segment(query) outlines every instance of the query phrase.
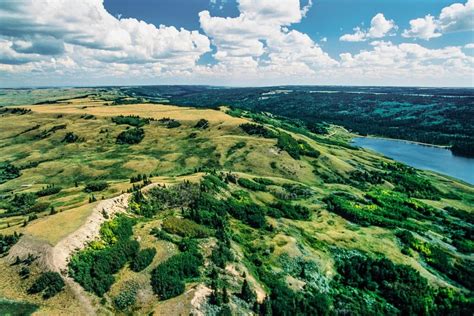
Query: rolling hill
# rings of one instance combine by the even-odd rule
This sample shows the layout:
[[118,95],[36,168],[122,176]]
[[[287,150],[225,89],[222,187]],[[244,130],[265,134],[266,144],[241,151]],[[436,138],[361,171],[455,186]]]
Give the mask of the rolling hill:
[[0,314],[15,310],[38,314],[271,315],[335,315],[351,313],[357,315],[426,315],[471,314],[474,307],[474,214],[474,187],[443,175],[414,169],[374,153],[349,145],[352,134],[343,127],[327,124],[328,133],[318,134],[293,121],[267,113],[222,107],[210,109],[147,103],[140,97],[111,90],[91,88],[67,93],[41,97],[41,104],[4,106],[0,108],[0,224],[1,244]]

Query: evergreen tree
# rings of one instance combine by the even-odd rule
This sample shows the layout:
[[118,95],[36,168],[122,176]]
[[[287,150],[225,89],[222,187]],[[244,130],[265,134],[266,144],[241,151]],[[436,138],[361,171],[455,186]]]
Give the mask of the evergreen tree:
[[222,292],[222,302],[225,304],[229,303],[230,300],[229,297],[226,286],[224,286]]
[[252,290],[249,284],[245,278],[244,281],[242,285],[240,296],[243,300],[249,303],[251,303],[255,301],[255,294]]

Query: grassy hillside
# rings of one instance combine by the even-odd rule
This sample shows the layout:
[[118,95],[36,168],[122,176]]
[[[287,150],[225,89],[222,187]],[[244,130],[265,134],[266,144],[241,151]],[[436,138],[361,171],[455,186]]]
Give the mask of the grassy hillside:
[[[344,314],[349,310],[355,314],[469,314],[473,309],[474,187],[442,175],[414,169],[348,144],[351,134],[342,127],[327,125],[328,135],[314,134],[300,124],[266,114],[227,109],[201,109],[144,103],[116,92],[93,90],[93,95],[54,96],[49,104],[4,107],[0,115],[0,196],[1,269],[0,298],[8,300],[0,305],[0,314],[18,304],[27,310],[43,313],[67,313],[180,314],[201,313],[213,315],[246,314],[278,315],[301,314]],[[127,203],[116,204],[117,195],[125,198]],[[74,244],[76,238],[84,238],[84,243]],[[43,275],[50,270],[60,274]]]

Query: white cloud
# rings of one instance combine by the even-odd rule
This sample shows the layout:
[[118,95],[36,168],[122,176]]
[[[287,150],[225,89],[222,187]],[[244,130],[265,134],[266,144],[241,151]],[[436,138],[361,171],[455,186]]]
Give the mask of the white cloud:
[[423,18],[414,19],[410,21],[410,28],[406,30],[405,29],[401,36],[408,38],[419,38],[424,40],[428,40],[432,38],[440,37],[442,34],[461,31],[474,31],[474,0],[469,0],[464,4],[456,3],[442,9],[438,19],[428,14]]
[[[20,85],[69,84],[135,84],[166,83],[259,85],[280,84],[361,84],[472,85],[473,62],[472,45],[429,49],[417,44],[404,43],[396,45],[382,40],[385,36],[391,36],[396,29],[395,23],[380,14],[374,16],[368,28],[355,28],[355,34],[346,35],[346,39],[371,41],[370,48],[356,53],[344,53],[333,59],[307,34],[293,28],[304,18],[312,4],[309,0],[303,5],[297,0],[242,0],[238,1],[239,15],[235,17],[215,17],[205,10],[198,14],[203,33],[163,25],[157,26],[131,18],[117,18],[107,12],[101,0],[72,0],[22,1],[0,2],[0,86],[11,86],[13,81]],[[443,12],[444,30],[464,29],[467,23],[459,23],[462,10],[452,6]],[[197,62],[205,54],[212,51],[215,61],[207,66]],[[441,33],[440,28],[425,33]]]
[[396,31],[398,28],[393,20],[387,20],[382,13],[377,13],[371,20],[371,25],[368,30],[364,30],[359,27],[354,28],[354,34],[345,34],[340,37],[340,41],[357,42],[365,41],[371,39],[382,38],[388,35],[393,35],[392,31]]
[[416,84],[416,82],[430,82],[434,85],[441,78],[446,81],[459,82],[460,78],[464,78],[465,82],[469,82],[474,65],[474,58],[464,54],[461,47],[447,47],[439,49],[428,49],[418,44],[408,43],[404,43],[397,45],[383,41],[376,41],[371,43],[373,49],[355,54],[346,53],[340,55],[341,61],[341,73],[351,73],[353,78],[358,76],[363,80],[382,80],[385,82],[404,82],[407,84]]
[[[64,45],[73,45],[72,51],[80,51],[84,56],[108,63],[148,63],[179,64],[183,67],[193,67],[203,53],[210,51],[210,43],[207,37],[197,32],[160,25],[159,27],[131,18],[119,19],[108,13],[104,7],[102,0],[84,0],[80,1],[52,0],[47,2],[41,1],[25,1],[9,2],[0,4],[0,38],[9,43],[9,49],[14,51],[21,56],[26,55],[33,59],[41,58],[45,61],[49,59],[49,55],[61,55],[64,51]],[[78,61],[86,58],[80,56]]]
[[420,38],[426,40],[433,38],[440,37],[442,34],[438,32],[438,26],[433,16],[428,15],[423,18],[418,18],[410,21],[410,29],[403,32],[401,36],[408,38]]
[[299,70],[307,74],[318,68],[336,64],[337,62],[332,59],[307,35],[295,30],[288,30],[291,24],[300,22],[311,4],[311,0],[306,7],[301,8],[298,0],[284,0],[276,2],[272,0],[239,0],[240,16],[233,18],[212,17],[208,11],[203,11],[199,13],[201,27],[211,39],[216,48],[214,58],[220,62],[219,66],[213,68],[218,69],[224,67],[229,71],[243,71],[254,73],[258,71],[268,75],[270,71],[275,75]]

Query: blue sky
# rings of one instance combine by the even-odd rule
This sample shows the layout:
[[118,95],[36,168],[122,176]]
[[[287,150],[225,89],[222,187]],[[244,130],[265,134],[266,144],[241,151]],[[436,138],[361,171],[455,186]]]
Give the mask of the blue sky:
[[387,85],[438,86],[474,86],[474,0],[455,1],[439,0],[184,0],[103,0],[23,1],[7,0],[0,3],[0,86],[94,85],[171,84],[265,85],[286,84]]

